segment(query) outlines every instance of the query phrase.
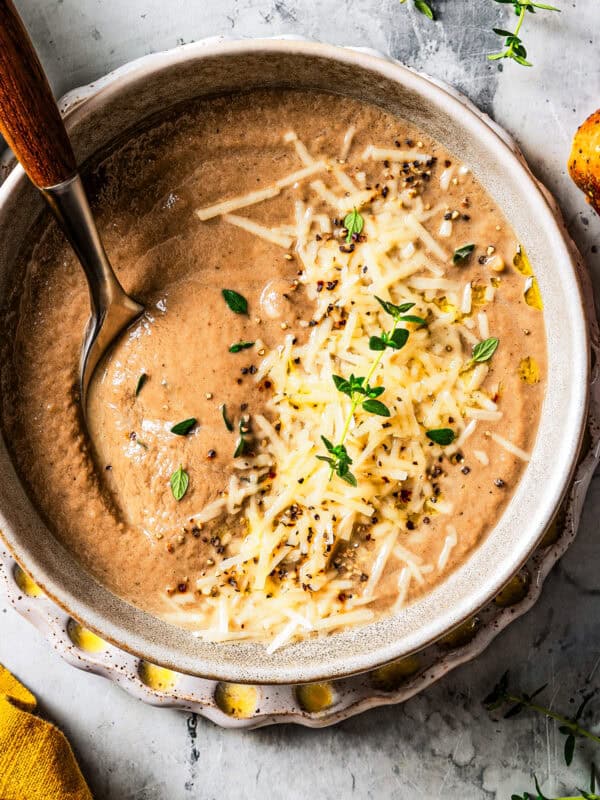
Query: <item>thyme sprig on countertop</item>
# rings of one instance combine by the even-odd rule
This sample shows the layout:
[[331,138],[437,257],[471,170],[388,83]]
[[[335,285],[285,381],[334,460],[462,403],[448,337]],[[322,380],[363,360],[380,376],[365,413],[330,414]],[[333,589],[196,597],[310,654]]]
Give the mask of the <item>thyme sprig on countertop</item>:
[[385,312],[393,318],[393,325],[389,331],[382,331],[380,335],[369,337],[369,349],[378,353],[365,376],[351,376],[347,379],[333,374],[333,381],[338,391],[350,397],[351,403],[339,441],[335,445],[325,437],[320,436],[327,451],[327,455],[317,455],[318,459],[326,462],[331,466],[330,479],[335,474],[354,487],[358,484],[350,469],[352,462],[344,443],[356,411],[359,406],[367,412],[384,417],[391,416],[388,407],[378,399],[385,391],[385,386],[371,386],[370,382],[386,349],[399,350],[405,346],[410,332],[405,328],[398,327],[401,322],[409,322],[424,326],[427,322],[421,317],[407,313],[416,305],[412,302],[396,305],[377,297],[376,299]]
[[[489,712],[508,706],[504,714],[505,719],[514,717],[526,709],[536,712],[559,723],[558,731],[564,736],[564,756],[567,766],[571,765],[577,738],[584,738],[600,744],[600,737],[581,725],[581,720],[588,703],[593,698],[593,693],[589,693],[583,698],[574,715],[568,716],[558,713],[538,702],[534,702],[535,698],[545,690],[547,683],[530,693],[521,692],[510,689],[508,673],[506,671],[482,703]],[[545,795],[540,788],[537,777],[534,773],[535,792],[526,791],[522,794],[512,794],[511,800],[600,800],[600,796],[597,792],[597,774],[595,766],[592,762],[589,789],[576,788],[578,794],[551,798]]]
[[[571,764],[577,738],[586,738],[600,745],[600,736],[596,735],[581,725],[580,721],[587,705],[593,696],[593,692],[585,696],[573,716],[567,716],[559,713],[533,700],[548,686],[545,684],[531,693],[520,692],[510,689],[508,672],[505,672],[489,694],[483,701],[484,707],[489,711],[497,710],[505,706],[509,706],[504,715],[505,719],[512,718],[526,709],[536,712],[559,723],[558,731],[565,737],[564,748],[564,756],[567,767]],[[529,797],[527,792],[523,797]],[[539,796],[543,797],[538,789]]]
[[[560,9],[548,4],[535,2],[531,0],[493,0],[501,4],[512,5],[518,20],[514,32],[498,28],[492,30],[498,35],[504,37],[504,50],[488,55],[488,59],[493,61],[504,59],[510,59],[523,66],[529,67],[533,65],[527,59],[527,52],[520,34],[526,13],[535,13],[535,9],[560,12]],[[415,8],[430,20],[435,20],[435,14],[430,4],[425,0],[414,0]],[[400,0],[401,5],[407,0]]]
[[512,5],[518,17],[516,28],[513,32],[498,28],[493,29],[496,34],[505,38],[504,44],[505,49],[496,53],[488,55],[488,59],[493,61],[503,59],[511,59],[522,66],[531,67],[532,63],[527,60],[527,51],[519,34],[527,12],[534,13],[536,9],[560,12],[560,9],[553,6],[541,3],[536,3],[531,0],[493,0],[498,3]]

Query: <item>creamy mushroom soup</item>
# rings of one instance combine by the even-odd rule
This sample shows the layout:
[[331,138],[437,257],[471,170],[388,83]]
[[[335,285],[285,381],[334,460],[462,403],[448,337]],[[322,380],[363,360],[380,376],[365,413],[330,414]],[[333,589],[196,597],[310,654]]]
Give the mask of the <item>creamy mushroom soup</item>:
[[3,313],[2,424],[18,471],[49,527],[86,569],[113,592],[145,610],[210,640],[263,639],[270,652],[296,639],[397,613],[460,566],[502,515],[532,452],[544,391],[546,348],[539,290],[527,257],[494,201],[461,162],[423,132],[376,107],[335,95],[288,91],[267,91],[200,101],[127,140],[89,175],[94,208],[108,253],[126,290],[145,303],[146,313],[110,352],[91,385],[87,438],[77,391],[78,361],[89,304],[81,268],[53,225],[47,226],[27,258]]

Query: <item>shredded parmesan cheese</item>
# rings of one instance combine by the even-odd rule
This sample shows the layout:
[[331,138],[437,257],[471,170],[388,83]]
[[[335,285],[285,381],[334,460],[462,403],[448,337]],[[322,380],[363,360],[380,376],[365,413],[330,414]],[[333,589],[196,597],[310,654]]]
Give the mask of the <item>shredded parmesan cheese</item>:
[[291,247],[293,241],[292,237],[271,229],[245,218],[231,214],[224,214],[223,219],[227,222],[241,228],[263,239],[272,243],[277,244],[286,249]]
[[197,209],[195,212],[201,221],[206,221],[218,216],[228,214],[243,208],[277,196],[283,188],[299,183],[317,173],[327,169],[327,163],[319,161],[281,178],[273,185],[238,197],[229,199],[201,209]]
[[419,150],[403,150],[391,148],[381,148],[369,145],[362,154],[363,160],[376,160],[385,161],[383,160],[406,162],[427,162],[432,160],[431,155],[426,154]]
[[356,126],[351,125],[347,130],[344,136],[342,146],[339,157],[340,161],[345,161],[350,151],[356,130]]
[[277,196],[280,191],[279,187],[277,185],[258,190],[239,197],[217,203],[211,206],[196,210],[197,215],[201,221],[206,221],[223,214],[229,214],[232,212]]
[[489,463],[489,458],[486,452],[481,450],[473,450],[473,454],[475,457],[482,465],[487,466]]
[[447,191],[449,188],[451,180],[453,175],[454,169],[453,167],[449,167],[443,171],[440,177],[440,187],[443,191]]
[[494,432],[490,432],[490,437],[498,444],[513,455],[525,461],[530,461],[530,455],[525,451],[500,435]]
[[[222,214],[225,221],[267,241],[294,250],[301,267],[298,278],[314,305],[312,331],[301,344],[291,335],[271,351],[262,345],[255,381],[269,380],[272,392],[267,415],[256,415],[251,422],[262,443],[258,455],[238,458],[226,494],[192,516],[197,523],[208,522],[225,513],[242,517],[245,536],[231,542],[222,561],[196,578],[200,603],[179,607],[174,614],[191,616],[198,636],[208,641],[264,639],[270,654],[299,637],[371,621],[376,612],[366,607],[393,592],[393,608],[400,613],[415,587],[447,569],[461,533],[448,521],[455,509],[451,498],[436,495],[428,470],[441,450],[428,439],[426,430],[451,426],[457,437],[444,451],[449,458],[465,446],[480,420],[492,425],[504,414],[485,387],[487,364],[470,365],[472,346],[489,334],[489,321],[481,304],[493,300],[493,287],[486,287],[475,302],[474,286],[444,277],[451,256],[424,225],[439,209],[424,208],[421,199],[399,191],[396,180],[388,181],[385,194],[375,199],[358,172],[350,176],[342,168],[356,132],[351,126],[345,134],[338,161],[316,160],[292,130],[283,139],[294,147],[302,167],[266,188],[196,211],[202,221]],[[330,477],[330,466],[316,457],[323,454],[322,435],[332,442],[340,441],[350,401],[336,390],[331,376],[365,375],[373,358],[368,341],[390,323],[374,296],[393,303],[414,303],[411,313],[427,319],[427,326],[411,325],[406,347],[384,351],[372,385],[383,385],[390,416],[385,421],[358,408],[351,421],[346,444],[357,486]],[[294,222],[270,228],[231,212],[276,196],[283,188],[304,186],[293,205]],[[438,549],[426,563],[417,553],[413,519],[426,514],[444,521]],[[363,205],[364,241],[357,247],[340,247],[341,228],[330,220]],[[421,151],[368,147],[362,155],[365,160],[426,163],[432,158]],[[334,559],[338,544],[346,545],[354,558],[343,573],[336,571]],[[491,438],[514,455],[527,459],[527,454],[492,431]],[[361,548],[351,547],[366,525],[369,539]],[[476,449],[472,454],[482,464],[490,463],[487,453]],[[314,213],[318,202],[327,204],[332,214]],[[438,230],[441,237],[451,235],[451,222]],[[441,179],[443,189],[454,171],[448,168]],[[325,282],[335,287],[325,293],[316,289]]]
[[487,314],[484,310],[478,313],[477,317],[479,328],[479,332],[481,340],[489,339],[489,323]]
[[445,568],[450,557],[452,551],[458,540],[458,535],[455,527],[449,524],[446,529],[446,536],[443,548],[438,559],[437,565],[440,570]]

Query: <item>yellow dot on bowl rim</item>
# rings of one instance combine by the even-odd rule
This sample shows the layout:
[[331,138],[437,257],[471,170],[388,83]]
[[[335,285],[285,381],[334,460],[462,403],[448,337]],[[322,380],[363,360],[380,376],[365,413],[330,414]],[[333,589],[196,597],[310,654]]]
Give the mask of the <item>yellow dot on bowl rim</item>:
[[217,686],[215,692],[215,701],[218,706],[226,715],[241,719],[248,718],[257,710],[259,696],[259,692],[257,687],[251,685],[220,682]]
[[310,713],[318,713],[330,707],[334,703],[335,695],[332,685],[329,683],[314,683],[312,684],[305,684],[297,686],[295,690],[296,699],[302,709]]
[[30,597],[39,597],[44,596],[44,592],[26,572],[17,564],[15,564],[13,572],[13,577],[19,588],[24,594]]
[[540,542],[539,547],[544,548],[548,547],[557,541],[562,531],[557,516],[549,525]]
[[460,647],[470,642],[475,636],[479,628],[480,624],[479,618],[475,616],[467,620],[441,639],[442,643],[450,647]]
[[76,647],[81,650],[88,653],[98,653],[104,651],[107,646],[107,642],[90,630],[86,628],[74,619],[70,619],[67,625],[67,632],[71,640]]
[[420,669],[420,661],[417,656],[412,655],[378,668],[371,673],[370,677],[373,687],[382,691],[393,691],[401,686],[407,679],[415,674]]
[[178,680],[178,674],[170,669],[156,665],[150,662],[145,661],[141,661],[138,668],[138,673],[143,683],[150,688],[156,691],[166,692],[173,688],[176,684]]
[[527,593],[531,582],[531,576],[528,570],[523,570],[511,579],[503,588],[494,599],[494,603],[498,606],[502,608],[508,607],[514,605],[522,600]]

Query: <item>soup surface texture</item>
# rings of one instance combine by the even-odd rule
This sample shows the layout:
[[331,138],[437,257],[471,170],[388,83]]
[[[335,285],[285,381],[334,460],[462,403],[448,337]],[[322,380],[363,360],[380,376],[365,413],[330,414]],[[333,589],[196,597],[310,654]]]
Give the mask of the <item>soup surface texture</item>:
[[110,155],[89,176],[94,208],[108,254],[125,289],[144,303],[147,312],[111,351],[96,374],[89,397],[89,439],[82,424],[77,387],[78,361],[89,304],[81,268],[53,224],[47,225],[25,264],[3,315],[2,424],[18,470],[51,530],[97,580],[131,603],[211,640],[262,639],[271,651],[294,639],[369,621],[381,614],[397,613],[460,566],[502,515],[533,448],[544,391],[546,348],[539,290],[527,258],[497,206],[465,166],[423,132],[375,107],[339,96],[291,91],[268,91],[201,101],[137,134]]

